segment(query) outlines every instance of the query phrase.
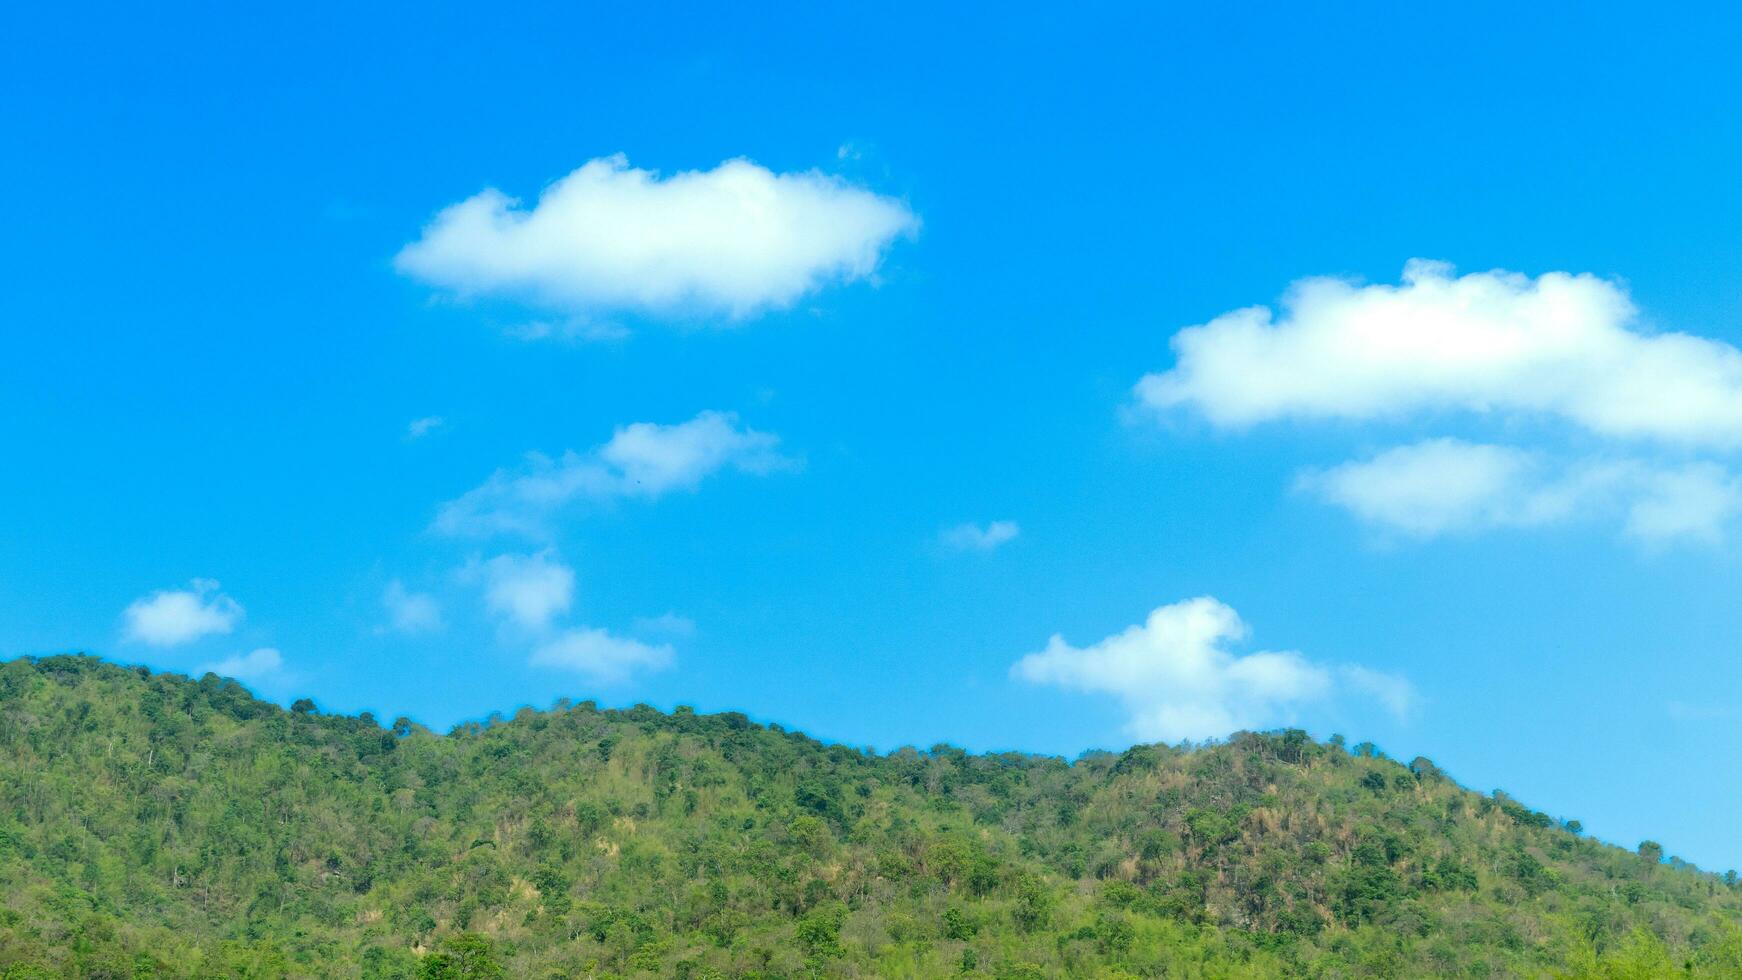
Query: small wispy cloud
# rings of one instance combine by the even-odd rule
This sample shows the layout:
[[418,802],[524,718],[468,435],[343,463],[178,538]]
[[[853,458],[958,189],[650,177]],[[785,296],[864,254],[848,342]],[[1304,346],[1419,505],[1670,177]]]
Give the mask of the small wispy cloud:
[[287,679],[283,658],[278,650],[273,648],[258,648],[248,653],[233,656],[207,664],[200,668],[199,673],[210,673],[230,678],[249,684],[273,684]]
[[1420,697],[1414,685],[1403,677],[1352,664],[1344,664],[1337,668],[1338,675],[1344,684],[1351,689],[1364,694],[1379,702],[1395,719],[1404,720],[1412,716],[1420,702]]
[[444,426],[446,421],[440,416],[427,416],[411,421],[407,427],[406,437],[412,440],[419,439]]
[[669,425],[641,422],[618,428],[608,442],[585,454],[571,453],[556,461],[540,454],[529,454],[527,467],[517,474],[499,470],[484,484],[441,507],[434,528],[445,534],[483,536],[504,533],[543,537],[549,517],[572,502],[584,499],[656,498],[669,492],[694,489],[706,478],[725,469],[760,475],[794,467],[796,462],[778,452],[779,437],[742,426],[734,414],[706,410],[688,421]]
[[1678,541],[1717,542],[1742,509],[1742,481],[1718,464],[1707,462],[1658,463],[1636,458],[1598,458],[1569,462],[1511,447],[1468,443],[1451,439],[1435,439],[1387,450],[1374,457],[1300,475],[1296,486],[1348,511],[1366,523],[1418,538],[1502,528],[1535,527],[1591,519],[1616,521],[1628,537],[1649,545]]
[[574,605],[575,572],[549,549],[533,554],[502,554],[485,561],[473,561],[458,571],[459,581],[480,586],[485,610],[501,623],[514,628],[502,630],[498,638],[514,644],[530,644],[529,664],[568,671],[600,684],[621,684],[642,673],[666,669],[674,663],[677,653],[669,641],[694,635],[695,625],[688,619],[673,613],[634,620],[632,631],[642,638],[619,635],[603,628],[561,622]]
[[410,591],[397,579],[389,583],[382,596],[382,605],[387,617],[386,630],[411,635],[440,632],[445,626],[439,602],[433,595]]
[[614,635],[603,629],[580,627],[563,631],[535,649],[529,661],[535,666],[557,668],[581,674],[598,683],[620,683],[635,673],[665,669],[673,662],[675,652],[669,644],[651,644]]
[[500,555],[483,562],[475,572],[482,578],[485,605],[490,613],[530,631],[542,631],[558,616],[568,611],[572,604],[575,582],[574,570],[547,551],[529,555]]
[[1020,527],[1016,522],[1008,520],[997,520],[984,525],[972,523],[964,523],[940,531],[939,540],[945,547],[960,551],[991,551],[1017,538],[1020,533]]

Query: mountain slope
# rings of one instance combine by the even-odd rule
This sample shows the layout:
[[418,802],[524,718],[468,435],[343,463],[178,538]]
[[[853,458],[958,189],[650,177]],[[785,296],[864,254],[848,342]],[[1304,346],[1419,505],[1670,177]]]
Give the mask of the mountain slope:
[[1424,759],[1406,767],[1363,748],[1316,744],[1301,733],[1241,734],[1220,745],[1186,750],[1154,745],[1067,762],[1017,754],[975,756],[947,747],[875,756],[725,715],[565,706],[438,735],[412,725],[280,709],[224,679],[156,675],[73,656],[0,663],[0,977],[906,976],[1742,976],[1742,895],[1731,881],[1591,841],[1506,797],[1461,790]]

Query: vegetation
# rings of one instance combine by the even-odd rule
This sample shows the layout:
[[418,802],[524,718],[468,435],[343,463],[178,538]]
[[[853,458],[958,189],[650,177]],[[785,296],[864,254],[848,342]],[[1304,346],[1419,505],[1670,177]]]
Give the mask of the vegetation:
[[434,734],[410,722],[324,715],[306,701],[287,712],[212,674],[194,681],[74,656],[0,663],[0,977],[977,977],[1742,976],[1742,898],[1734,877],[1705,874],[1644,844],[1639,854],[1602,844],[1506,796],[1461,790],[1424,758],[1402,766],[1368,745],[1317,744],[1299,731],[1242,735],[1205,747],[1144,746],[1067,761],[1019,754],[972,755],[947,746],[878,755],[751,723],[743,716],[563,705]]

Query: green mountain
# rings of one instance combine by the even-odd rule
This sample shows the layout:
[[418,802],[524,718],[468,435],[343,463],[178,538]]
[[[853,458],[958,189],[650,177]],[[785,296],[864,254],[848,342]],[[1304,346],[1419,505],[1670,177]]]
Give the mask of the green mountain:
[[1742,894],[1735,881],[1669,861],[1649,842],[1636,853],[1596,842],[1498,792],[1488,797],[1459,788],[1424,758],[1403,766],[1366,745],[1318,744],[1298,731],[1237,735],[1221,745],[1088,754],[1076,761],[1016,754],[974,755],[946,746],[874,755],[730,715],[566,705],[435,734],[409,722],[321,714],[305,701],[285,711],[212,674],[197,681],[68,656],[0,663],[0,977],[1089,977],[1742,976]]

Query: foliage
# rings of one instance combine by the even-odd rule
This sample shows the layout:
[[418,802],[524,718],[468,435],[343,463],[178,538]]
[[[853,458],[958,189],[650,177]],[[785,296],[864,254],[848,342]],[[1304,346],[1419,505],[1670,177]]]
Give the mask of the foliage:
[[0,979],[52,977],[453,978],[528,977],[1179,976],[1183,977],[1552,976],[1579,978],[1742,975],[1742,899],[1734,876],[1711,876],[1645,845],[1636,853],[1598,843],[1504,795],[1464,791],[1426,758],[1400,766],[1371,745],[1318,744],[1299,732],[1241,733],[1218,745],[1090,753],[1075,761],[1015,754],[974,755],[946,746],[878,755],[751,723],[743,716],[568,705],[434,734],[410,722],[324,715],[310,702],[286,712],[225,679],[153,675],[79,656],[0,663]]

